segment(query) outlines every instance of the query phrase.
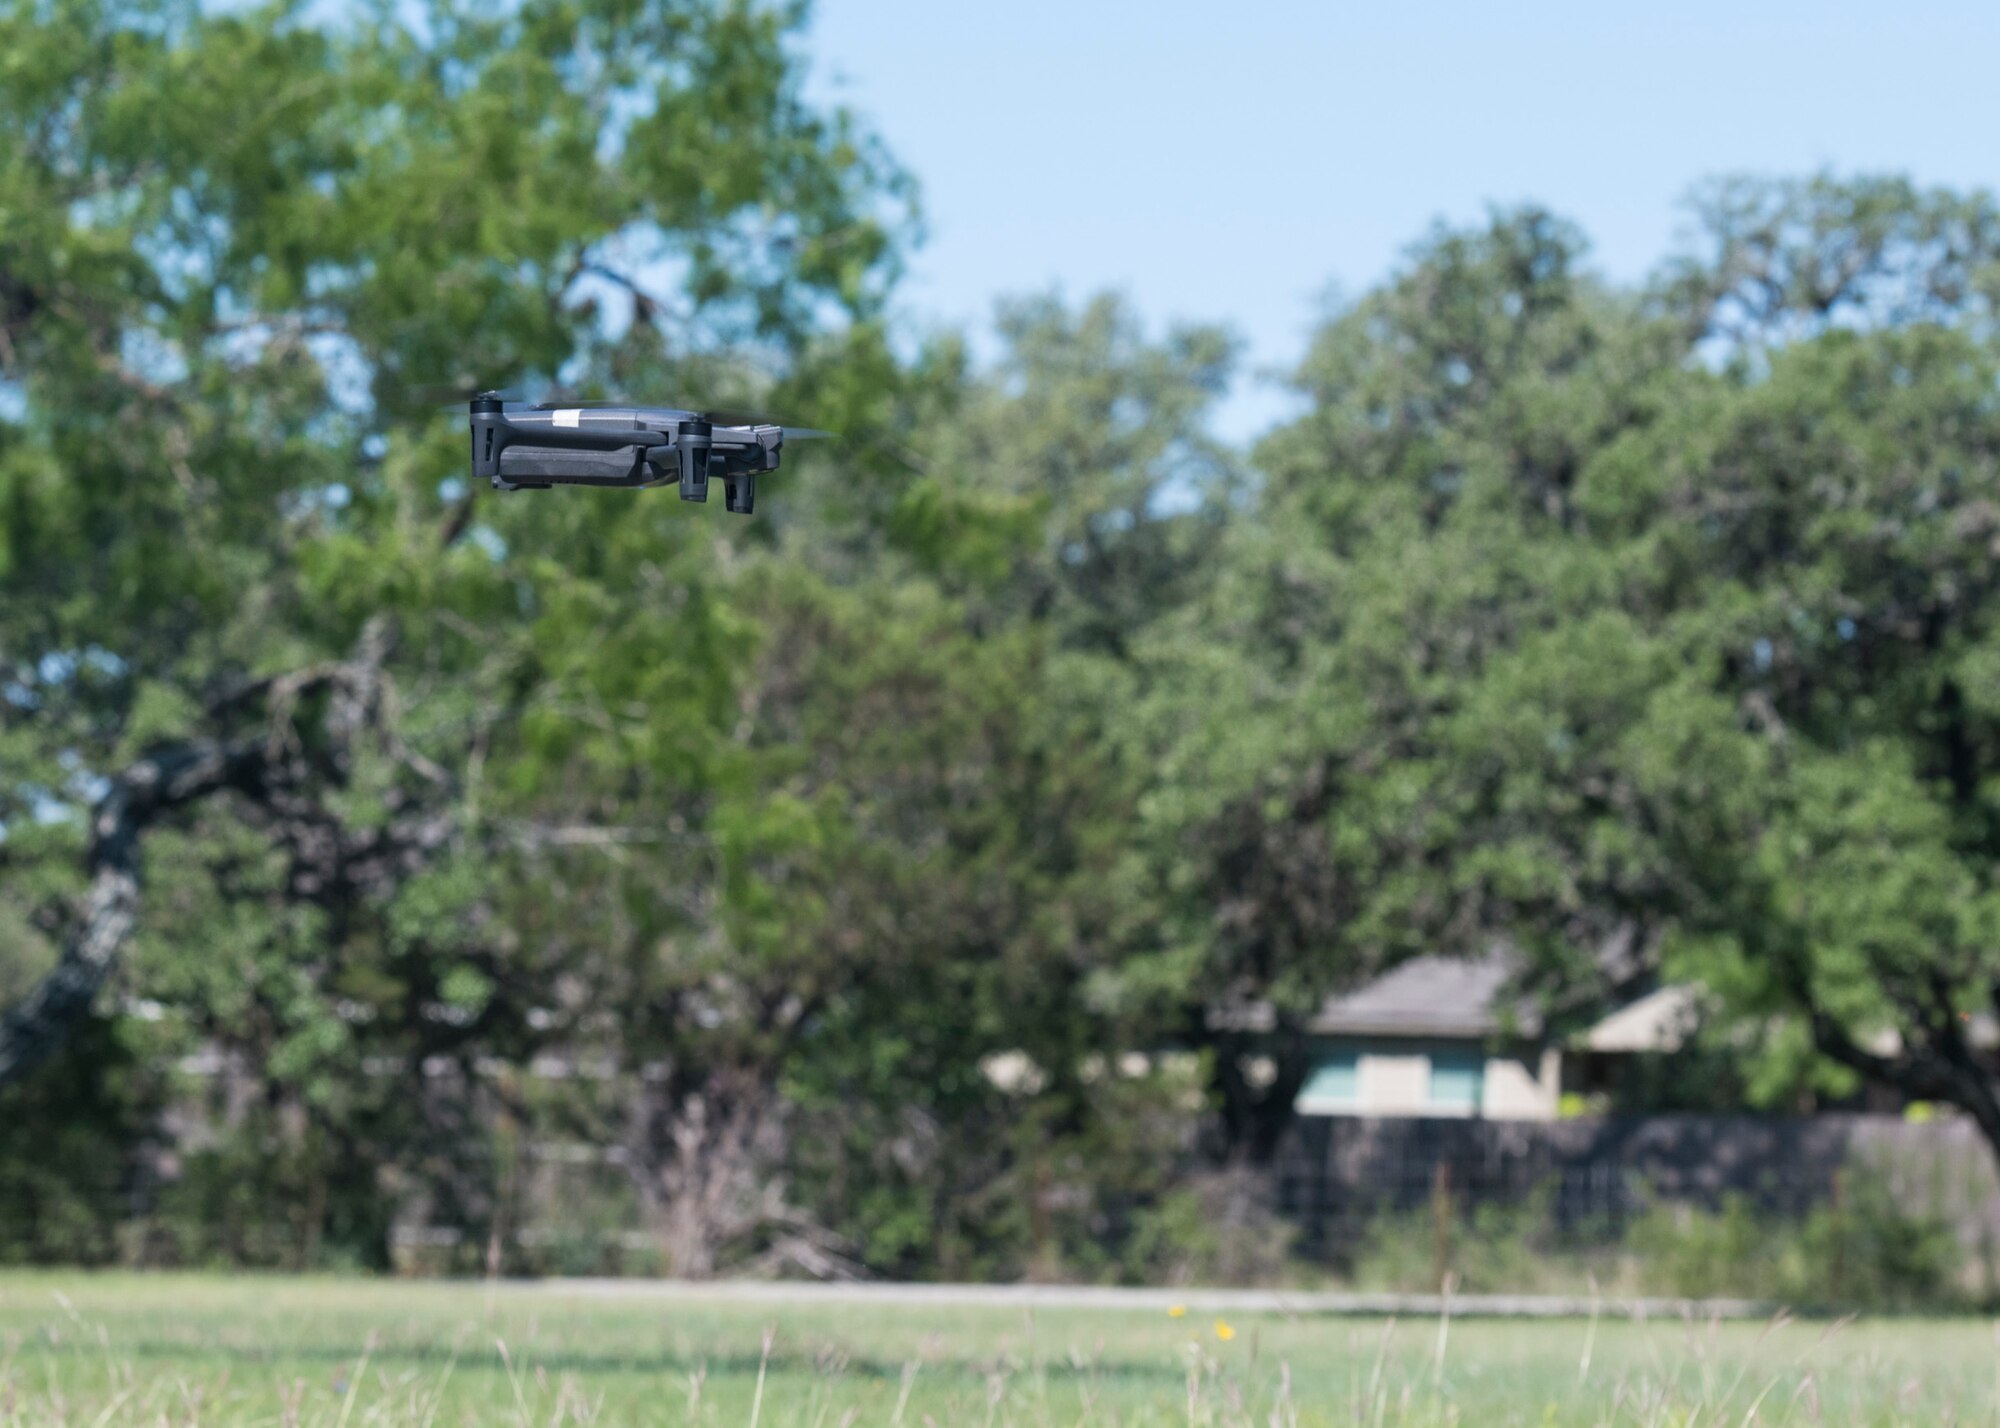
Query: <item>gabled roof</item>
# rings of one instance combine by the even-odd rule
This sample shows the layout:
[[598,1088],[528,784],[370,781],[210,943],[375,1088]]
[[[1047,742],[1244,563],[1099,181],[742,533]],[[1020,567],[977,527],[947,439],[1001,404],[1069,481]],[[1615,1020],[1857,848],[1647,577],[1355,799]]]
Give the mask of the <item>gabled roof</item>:
[[[1545,1018],[1537,1003],[1510,990],[1512,980],[1524,967],[1520,953],[1504,942],[1496,942],[1485,953],[1470,957],[1427,955],[1409,959],[1355,990],[1327,998],[1308,1025],[1312,1033],[1325,1036],[1375,1036],[1479,1040],[1506,1035],[1536,1038],[1545,1030]],[[1595,955],[1606,986],[1623,988],[1620,1006],[1585,1034],[1586,1044],[1596,1045],[1600,1029],[1608,1028],[1605,1049],[1637,1049],[1622,1042],[1645,1041],[1652,1050],[1676,1043],[1693,1021],[1693,994],[1681,989],[1653,990],[1644,970],[1646,960],[1630,927],[1605,938]],[[1276,1019],[1269,1002],[1246,1001],[1217,1007],[1210,1014],[1210,1025],[1249,1031],[1271,1031]]]
[[1591,1052],[1630,1053],[1670,1051],[1680,1048],[1699,1021],[1699,997],[1694,987],[1672,984],[1660,987],[1611,1013],[1586,1032],[1584,1044]]
[[1502,995],[1517,966],[1514,956],[1497,949],[1481,957],[1469,959],[1425,955],[1403,963],[1355,992],[1327,999],[1311,1022],[1311,1031],[1325,1035],[1378,1035],[1483,1038],[1510,1031],[1533,1035],[1540,1023],[1532,1007],[1524,1004],[1509,1008]]

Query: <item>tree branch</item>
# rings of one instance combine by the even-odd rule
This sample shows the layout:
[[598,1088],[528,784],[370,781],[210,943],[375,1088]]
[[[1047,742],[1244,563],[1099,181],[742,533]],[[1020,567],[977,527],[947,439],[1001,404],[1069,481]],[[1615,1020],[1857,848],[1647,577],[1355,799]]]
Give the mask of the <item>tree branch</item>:
[[[54,1053],[86,1015],[134,931],[140,905],[142,836],[167,814],[221,792],[238,792],[267,808],[293,807],[293,833],[306,822],[332,835],[327,848],[350,884],[365,886],[404,874],[449,837],[449,816],[419,814],[352,837],[310,816],[317,805],[293,796],[315,773],[290,720],[300,699],[322,690],[331,695],[323,722],[331,748],[323,772],[344,780],[351,762],[353,741],[368,727],[383,728],[393,752],[402,748],[382,719],[388,703],[381,668],[390,639],[388,623],[379,618],[365,626],[353,660],[308,668],[237,691],[215,707],[235,708],[260,695],[270,715],[266,729],[236,740],[193,739],[150,754],[118,773],[92,809],[86,863],[91,882],[80,921],[67,937],[59,963],[22,1001],[0,1014],[0,1086],[27,1075]],[[424,760],[408,761],[429,780],[438,772]],[[304,862],[306,838],[293,838],[295,863]]]
[[253,793],[271,771],[269,741],[261,737],[227,745],[200,740],[145,758],[119,774],[93,810],[87,863],[92,878],[81,924],[72,933],[54,970],[21,1002],[0,1015],[0,1086],[26,1075],[57,1050],[90,1007],[136,925],[140,887],[139,839],[145,829],[166,812],[230,787]]

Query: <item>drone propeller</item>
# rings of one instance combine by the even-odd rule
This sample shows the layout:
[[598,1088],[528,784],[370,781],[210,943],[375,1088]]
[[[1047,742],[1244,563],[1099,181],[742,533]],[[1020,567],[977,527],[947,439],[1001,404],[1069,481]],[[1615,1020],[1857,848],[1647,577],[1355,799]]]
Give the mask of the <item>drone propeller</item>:
[[770,414],[736,408],[707,408],[692,413],[716,426],[734,427],[779,426],[787,440],[832,438],[833,433],[818,429],[786,425],[778,418]]
[[833,434],[823,430],[785,425],[776,417],[766,414],[730,409],[701,411],[698,415],[715,425],[729,427],[780,426],[787,440],[830,438]]
[[493,388],[440,383],[416,385],[402,389],[412,402],[433,407],[439,410],[450,410],[463,408],[476,397],[491,395],[510,403],[526,402],[531,398],[519,387]]
[[836,434],[822,429],[786,425],[770,414],[734,407],[697,407],[609,398],[559,398],[551,396],[551,383],[529,377],[526,391],[521,384],[499,388],[474,386],[463,383],[409,384],[398,389],[411,403],[435,406],[438,410],[461,410],[480,397],[496,398],[508,406],[519,406],[538,411],[617,409],[649,413],[662,413],[728,428],[779,426],[785,440],[830,439]]

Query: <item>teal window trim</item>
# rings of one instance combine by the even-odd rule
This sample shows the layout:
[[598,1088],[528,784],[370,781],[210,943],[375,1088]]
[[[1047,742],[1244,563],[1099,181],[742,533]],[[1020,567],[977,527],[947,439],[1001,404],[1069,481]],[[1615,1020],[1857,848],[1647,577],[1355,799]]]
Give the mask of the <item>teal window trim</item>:
[[1482,1106],[1485,1058],[1481,1051],[1455,1048],[1441,1048],[1432,1051],[1429,1057],[1429,1086],[1425,1102],[1433,1109],[1477,1113]]
[[1359,1070],[1359,1053],[1354,1051],[1334,1051],[1321,1056],[1299,1093],[1297,1101],[1317,1106],[1358,1106],[1360,1101]]

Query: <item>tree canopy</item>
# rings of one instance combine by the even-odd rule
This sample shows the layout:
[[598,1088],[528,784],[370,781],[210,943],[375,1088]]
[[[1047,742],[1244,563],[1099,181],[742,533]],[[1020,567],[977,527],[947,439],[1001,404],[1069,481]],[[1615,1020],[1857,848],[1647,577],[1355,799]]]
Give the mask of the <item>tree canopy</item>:
[[[1991,199],[1881,178],[1719,182],[1695,195],[1696,238],[1631,289],[1597,277],[1575,227],[1533,206],[1422,237],[1383,283],[1323,322],[1294,380],[1305,412],[1241,454],[1208,432],[1237,353],[1223,328],[1150,329],[1119,298],[1006,300],[991,364],[957,335],[900,329],[888,306],[918,225],[915,184],[852,114],[807,100],[799,8],[717,0],[531,0],[509,7],[0,0],[0,1225],[0,1255],[108,1259],[137,1184],[180,1258],[387,1264],[399,1215],[466,1226],[465,1263],[526,1263],[520,1226],[550,1146],[581,1146],[615,1171],[617,1206],[683,1274],[749,1263],[915,1275],[1156,1268],[1190,1217],[1188,1167],[1267,1160],[1286,1135],[1321,1002],[1416,954],[1514,947],[1556,1036],[1634,977],[1692,980],[1765,1101],[1872,1081],[1965,1109],[2000,1149],[1996,561],[2000,561],[2000,221]],[[787,463],[754,523],[627,491],[500,497],[467,489],[462,430],[435,392],[533,377],[576,391],[760,402],[844,435]],[[194,1105],[207,1132],[158,1155]]]

